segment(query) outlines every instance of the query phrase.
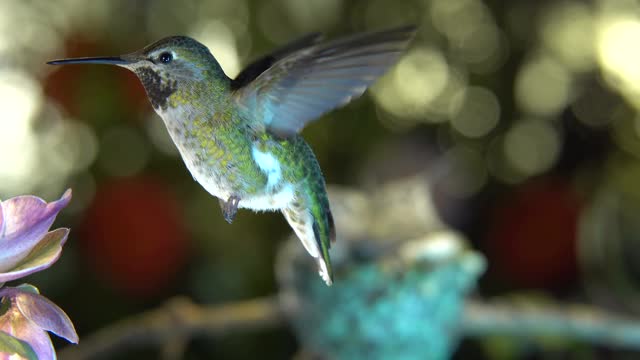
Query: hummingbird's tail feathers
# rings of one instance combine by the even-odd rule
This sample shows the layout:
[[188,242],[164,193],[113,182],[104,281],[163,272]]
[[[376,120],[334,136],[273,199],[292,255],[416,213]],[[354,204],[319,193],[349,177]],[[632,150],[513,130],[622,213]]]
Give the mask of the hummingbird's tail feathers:
[[288,207],[283,209],[282,212],[309,254],[317,260],[319,274],[328,285],[332,285],[333,277],[329,254],[329,250],[331,243],[335,241],[335,231],[334,222],[331,214],[324,184],[320,190],[315,187],[311,187],[305,182],[296,195],[296,198]]

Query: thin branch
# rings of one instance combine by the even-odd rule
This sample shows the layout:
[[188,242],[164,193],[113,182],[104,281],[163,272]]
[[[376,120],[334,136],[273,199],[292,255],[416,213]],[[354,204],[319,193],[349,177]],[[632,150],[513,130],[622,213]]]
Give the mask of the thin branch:
[[[180,297],[172,299],[160,307],[113,324],[94,334],[81,338],[80,345],[67,347],[58,353],[59,358],[65,360],[112,358],[115,352],[135,347],[168,345],[173,338],[179,341],[165,350],[165,359],[181,353],[181,342],[198,335],[217,336],[281,326],[285,320],[285,316],[276,296],[272,296],[223,305],[207,306],[196,305],[186,298]],[[470,299],[466,304],[462,318],[461,329],[464,336],[479,336],[500,335],[533,339],[542,337],[557,336],[615,347],[640,349],[640,321],[635,321],[591,306],[508,302],[485,302]]]
[[276,297],[259,298],[225,305],[207,306],[196,305],[188,299],[183,297],[178,297],[170,300],[162,306],[121,321],[102,329],[91,335],[81,338],[79,345],[66,347],[57,354],[59,358],[65,360],[72,360],[105,358],[117,351],[121,351],[127,348],[165,344],[169,339],[176,338],[189,339],[196,335],[208,334],[213,336],[276,327],[281,325],[284,321],[284,314],[280,307]]
[[640,321],[633,320],[590,306],[579,305],[527,304],[501,302],[487,303],[475,301],[468,301],[464,312],[462,328],[465,335],[475,336],[502,335],[529,338],[556,336],[614,347],[622,347],[632,349],[640,349]]

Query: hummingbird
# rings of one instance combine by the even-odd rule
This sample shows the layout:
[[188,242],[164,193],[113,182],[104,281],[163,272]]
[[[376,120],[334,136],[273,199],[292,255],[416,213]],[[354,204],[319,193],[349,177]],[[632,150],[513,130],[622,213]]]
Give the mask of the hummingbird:
[[192,38],[184,36],[166,37],[139,50],[119,56],[72,58],[49,61],[49,65],[80,64],[104,64],[120,66],[133,72],[142,83],[153,109],[161,117],[187,168],[196,180],[208,192],[218,198],[225,221],[232,223],[239,208],[261,211],[281,211],[308,252],[316,260],[320,276],[329,286],[334,282],[329,250],[336,237],[335,227],[329,204],[324,177],[313,151],[299,134],[306,124],[362,95],[369,86],[398,60],[415,34],[414,25],[380,31],[357,34],[324,43],[320,33],[306,35],[252,62],[234,78],[229,78],[207,47]]

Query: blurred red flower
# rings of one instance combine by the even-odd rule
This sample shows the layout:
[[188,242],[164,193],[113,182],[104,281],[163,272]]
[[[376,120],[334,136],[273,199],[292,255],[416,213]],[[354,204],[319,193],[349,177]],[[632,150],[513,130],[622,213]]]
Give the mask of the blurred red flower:
[[166,186],[153,179],[144,177],[113,180],[99,187],[93,202],[87,212],[81,228],[82,237],[81,242],[83,257],[97,273],[113,287],[131,296],[142,297],[152,296],[170,285],[186,260],[188,244],[188,239],[177,200]]
[[509,279],[514,286],[545,288],[552,288],[565,285],[574,280],[577,274],[576,246],[577,226],[581,202],[569,181],[561,178],[546,178],[531,181],[510,193],[495,209],[491,216],[486,246],[490,267],[499,277]]

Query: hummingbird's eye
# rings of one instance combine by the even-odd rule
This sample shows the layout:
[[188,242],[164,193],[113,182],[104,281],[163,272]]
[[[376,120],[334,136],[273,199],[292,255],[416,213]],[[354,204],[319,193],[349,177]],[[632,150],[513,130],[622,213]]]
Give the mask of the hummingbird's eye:
[[160,54],[159,58],[161,62],[165,64],[170,63],[173,59],[173,57],[171,53],[169,52],[164,52]]

